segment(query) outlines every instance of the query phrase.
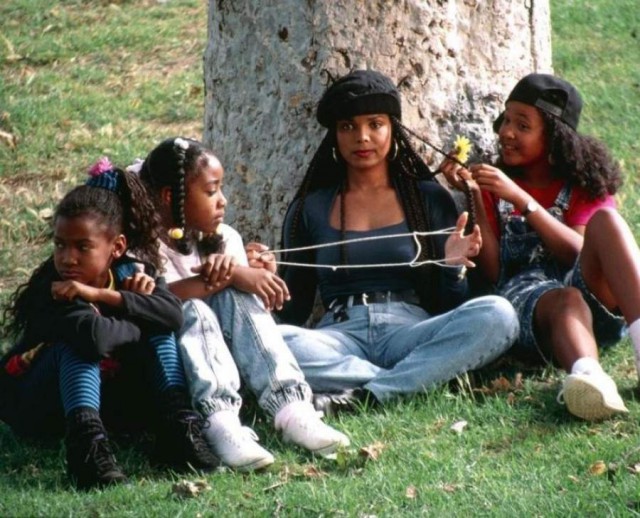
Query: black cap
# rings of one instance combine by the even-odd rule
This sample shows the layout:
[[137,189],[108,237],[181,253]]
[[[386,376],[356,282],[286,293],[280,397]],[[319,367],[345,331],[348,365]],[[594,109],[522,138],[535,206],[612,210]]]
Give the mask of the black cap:
[[320,100],[317,109],[317,120],[325,127],[329,127],[338,120],[349,118],[356,115],[380,113],[401,117],[401,108],[400,95],[396,87],[388,77],[376,71],[370,70],[357,70],[340,78],[328,87]]
[[[519,81],[511,92],[506,102],[516,101],[533,106],[558,118],[575,130],[577,130],[582,106],[582,99],[576,88],[568,82],[553,75],[532,73],[526,76]],[[494,131],[498,132],[504,116],[504,111],[494,122],[493,127]]]

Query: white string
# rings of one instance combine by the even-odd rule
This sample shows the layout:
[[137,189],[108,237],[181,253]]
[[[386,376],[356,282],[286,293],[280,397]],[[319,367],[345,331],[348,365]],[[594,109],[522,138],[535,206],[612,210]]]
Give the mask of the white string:
[[374,268],[402,267],[406,266],[413,267],[418,267],[427,264],[435,264],[442,267],[459,268],[460,265],[447,264],[447,261],[466,259],[462,256],[445,259],[434,259],[418,261],[421,251],[421,244],[417,236],[454,234],[456,227],[450,227],[436,231],[416,231],[408,233],[402,233],[379,236],[370,236],[301,247],[285,249],[267,250],[259,253],[259,257],[266,254],[280,254],[294,252],[304,251],[352,243],[412,236],[415,242],[417,250],[416,254],[412,260],[407,262],[395,263],[357,264],[336,265],[303,263],[282,261],[274,261],[281,265],[314,268],[323,268],[335,270],[341,269]]

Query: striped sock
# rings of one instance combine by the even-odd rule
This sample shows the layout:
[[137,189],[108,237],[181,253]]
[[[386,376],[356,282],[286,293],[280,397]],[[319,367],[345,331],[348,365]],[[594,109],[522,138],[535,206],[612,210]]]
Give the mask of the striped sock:
[[179,354],[174,334],[166,334],[153,336],[149,338],[149,342],[152,346],[155,352],[156,360],[154,368],[154,379],[157,388],[161,393],[172,387],[186,387],[186,380],[181,360]]
[[69,346],[60,346],[59,366],[60,386],[60,393],[65,415],[68,416],[72,410],[82,407],[92,408],[96,411],[100,409],[100,374],[98,362],[83,361]]

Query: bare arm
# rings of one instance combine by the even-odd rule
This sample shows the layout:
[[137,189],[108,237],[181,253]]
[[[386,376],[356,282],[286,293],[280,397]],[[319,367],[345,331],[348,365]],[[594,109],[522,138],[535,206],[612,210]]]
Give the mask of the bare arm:
[[[540,237],[552,254],[563,264],[572,265],[583,245],[583,238],[580,227],[573,229],[560,222],[545,210],[539,210],[527,216],[527,221]],[[500,170],[492,166],[484,164],[478,164],[470,167],[471,175],[480,188],[489,192],[513,204],[520,212],[524,211],[528,202],[532,200],[531,196]]]

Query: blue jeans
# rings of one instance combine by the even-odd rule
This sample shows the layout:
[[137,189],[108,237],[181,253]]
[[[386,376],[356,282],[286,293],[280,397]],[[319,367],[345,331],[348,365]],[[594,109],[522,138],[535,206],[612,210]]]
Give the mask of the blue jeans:
[[337,391],[349,388],[364,387],[373,393],[379,401],[384,401],[398,395],[419,392],[451,379],[467,371],[481,367],[496,358],[510,347],[518,335],[518,320],[512,306],[503,297],[487,296],[468,301],[457,308],[444,314],[431,316],[418,306],[401,302],[392,302],[353,306],[346,309],[349,319],[335,323],[333,312],[326,312],[314,330],[287,325],[280,326],[283,336],[299,363],[313,389],[317,391]]
[[183,309],[185,322],[178,339],[180,350],[194,405],[204,416],[223,409],[238,412],[241,402],[238,392],[241,378],[258,398],[258,403],[272,418],[285,404],[301,400],[310,401],[312,393],[293,355],[285,343],[273,318],[256,297],[228,287],[204,300],[191,299],[184,302]]

